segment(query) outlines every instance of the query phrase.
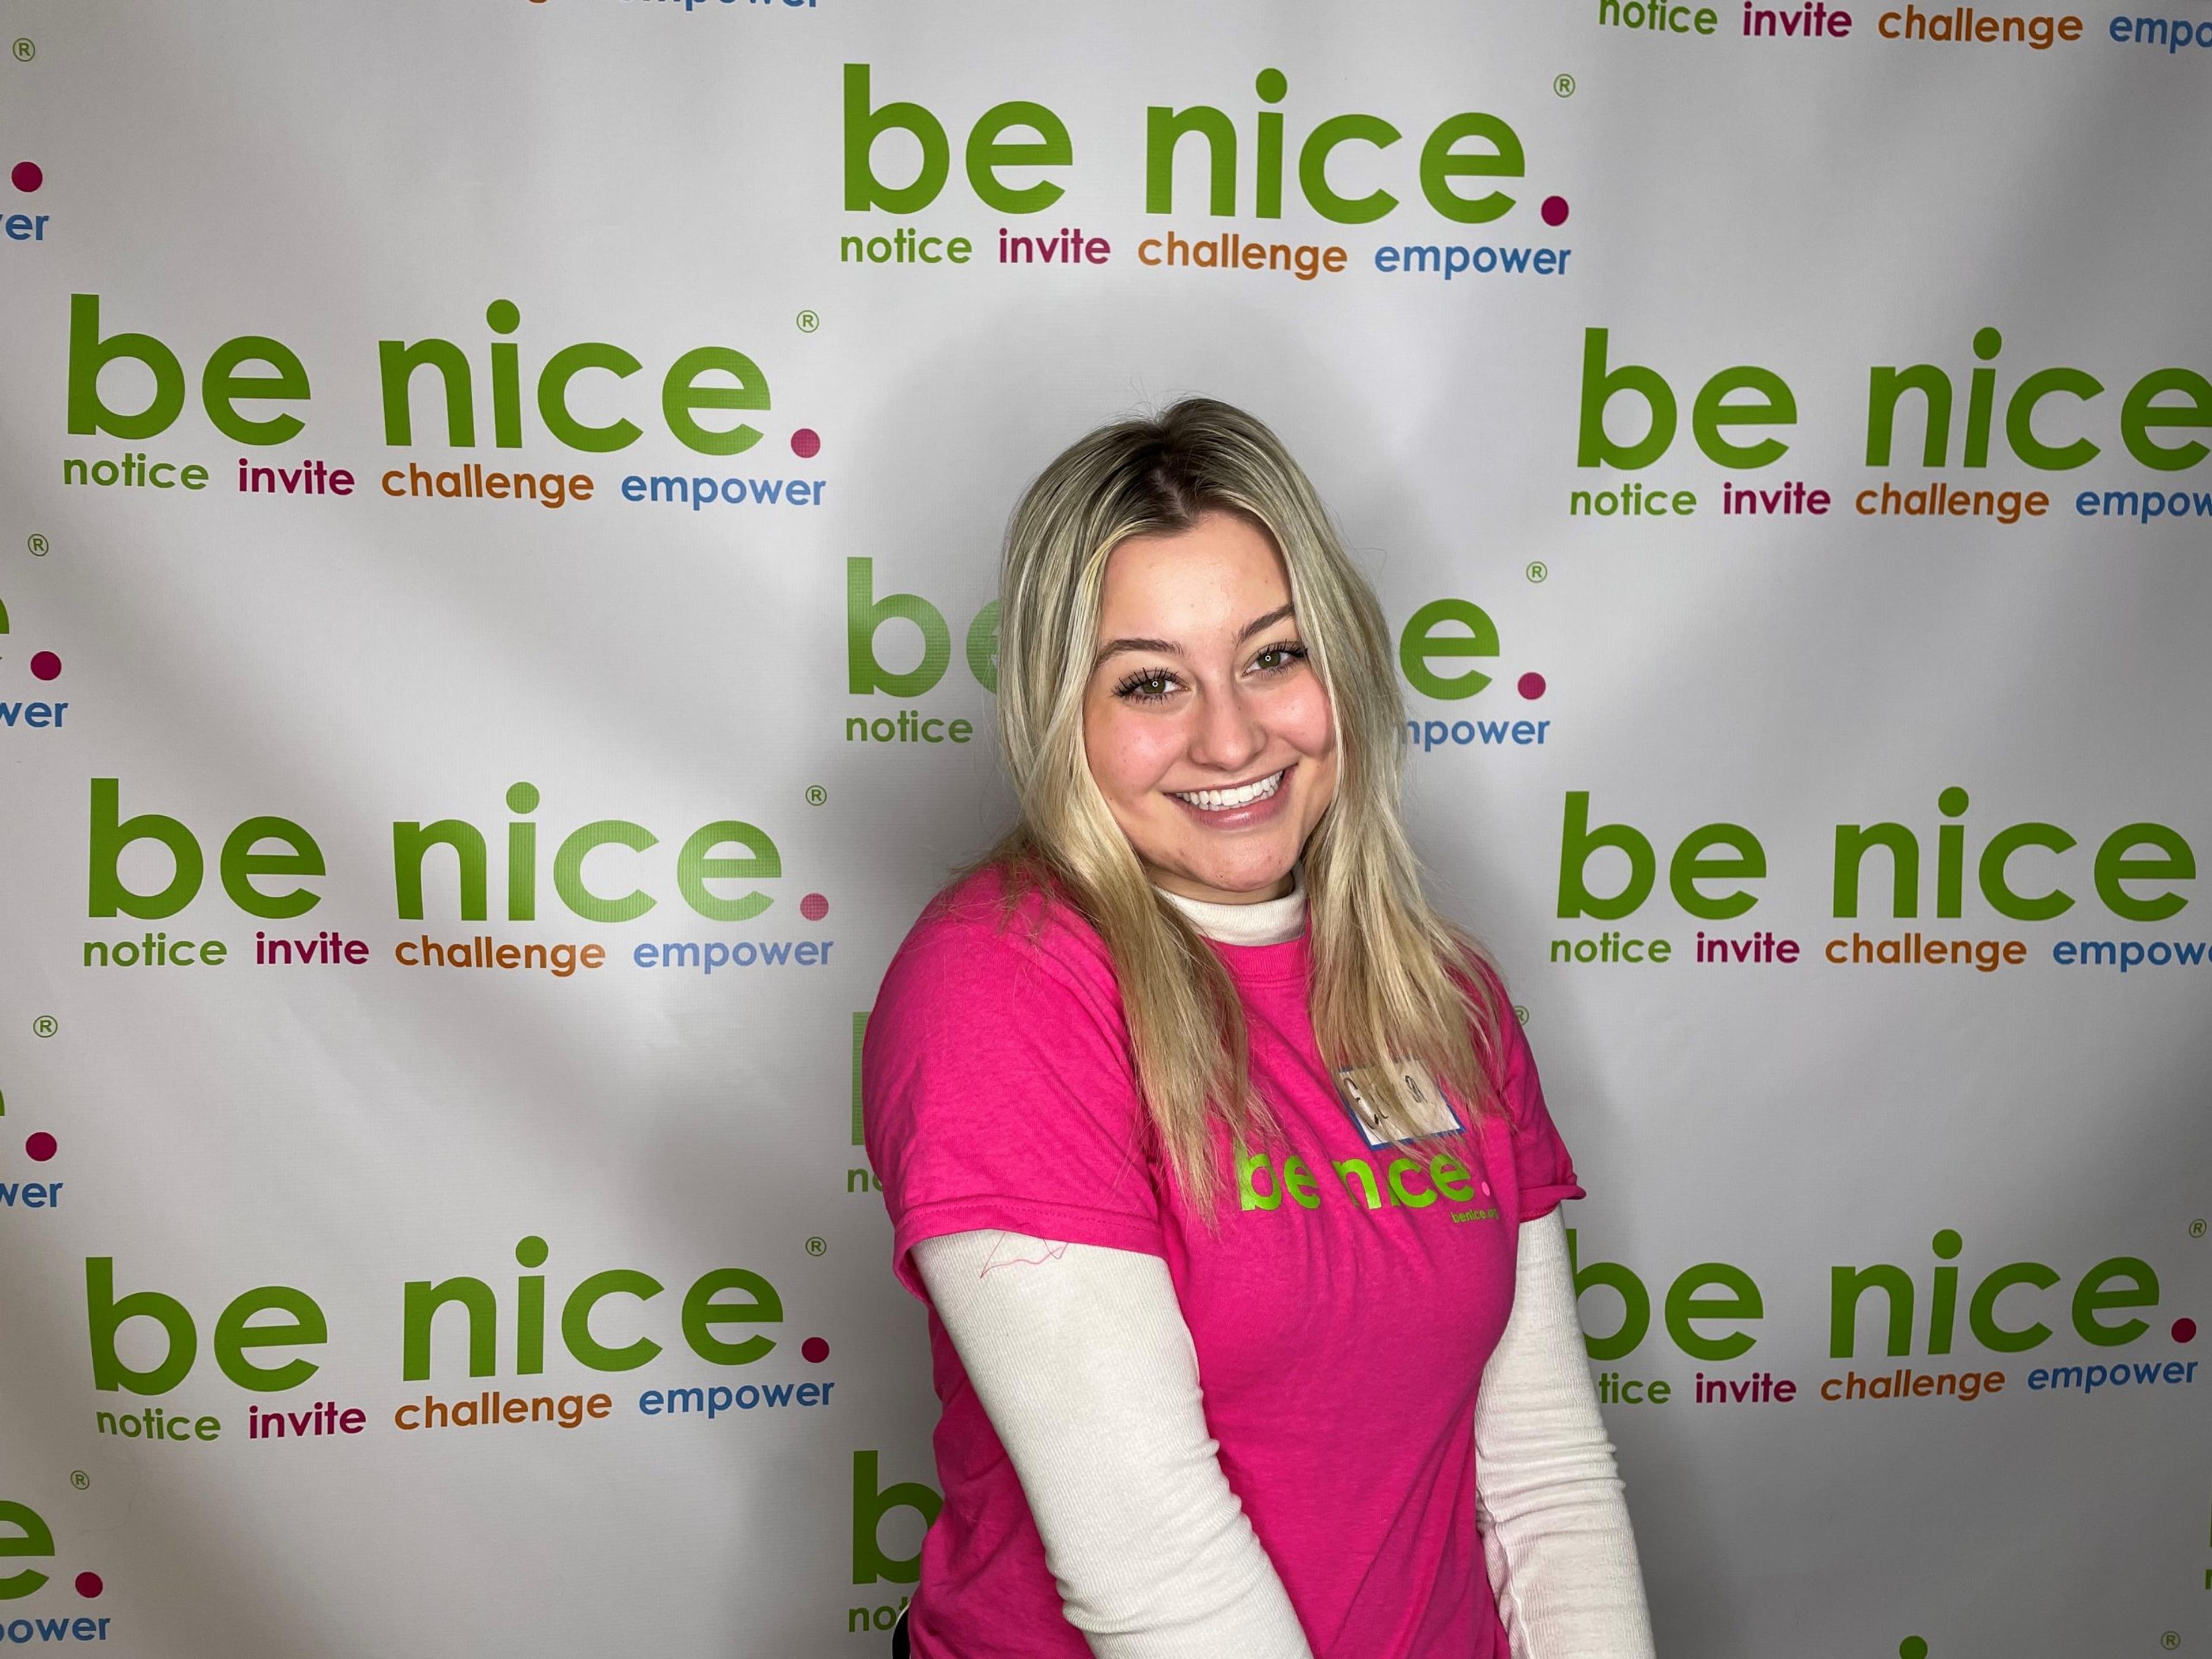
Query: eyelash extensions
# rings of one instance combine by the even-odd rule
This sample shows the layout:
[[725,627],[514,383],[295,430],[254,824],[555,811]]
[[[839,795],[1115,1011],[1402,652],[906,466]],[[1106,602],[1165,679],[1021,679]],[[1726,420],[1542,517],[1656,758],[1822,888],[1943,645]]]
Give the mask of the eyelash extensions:
[[[1164,690],[1139,694],[1139,688],[1156,683],[1173,683],[1176,676],[1165,669],[1151,669],[1134,672],[1115,686],[1113,696],[1142,703],[1164,701],[1168,693]],[[1271,668],[1262,668],[1262,673],[1279,674],[1308,658],[1308,648],[1297,641],[1284,641],[1265,647],[1255,655],[1254,663],[1256,667],[1267,658],[1279,653],[1284,659]]]
[[1156,702],[1163,700],[1166,694],[1164,690],[1139,693],[1139,688],[1158,684],[1170,684],[1174,677],[1163,670],[1138,671],[1125,679],[1115,687],[1114,694],[1116,697],[1139,702]]

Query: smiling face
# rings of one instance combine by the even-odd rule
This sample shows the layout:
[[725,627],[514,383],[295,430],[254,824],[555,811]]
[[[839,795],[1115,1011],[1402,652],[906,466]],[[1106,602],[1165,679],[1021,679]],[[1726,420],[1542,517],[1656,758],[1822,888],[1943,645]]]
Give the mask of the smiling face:
[[1335,791],[1337,749],[1328,694],[1307,658],[1282,558],[1266,532],[1240,514],[1215,511],[1177,534],[1133,538],[1115,547],[1105,566],[1096,658],[1084,701],[1084,735],[1089,770],[1152,882],[1171,893],[1213,902],[1257,902],[1290,891],[1291,867]]

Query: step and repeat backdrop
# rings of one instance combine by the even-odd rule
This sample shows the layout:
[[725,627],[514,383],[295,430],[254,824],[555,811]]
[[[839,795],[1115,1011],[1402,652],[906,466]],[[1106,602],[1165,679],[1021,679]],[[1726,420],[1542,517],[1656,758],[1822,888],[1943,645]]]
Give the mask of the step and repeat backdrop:
[[2212,711],[2212,3],[2149,0],[2056,10],[1575,0],[1539,5],[619,0],[290,7],[15,1],[0,42],[0,1644],[154,1656],[880,1653],[936,1506],[922,1310],[893,1285],[881,1197],[860,1146],[854,1057],[882,969],[927,897],[1007,818],[993,750],[997,540],[1024,481],[1088,427],[1196,391],[1251,407],[1303,458],[1376,583],[1399,641],[1413,819],[1439,902],[1496,951],[1592,1195],[1570,1210],[1589,1357],[1626,1475],[1663,1652],[1731,1659],[1978,1659],[2199,1652],[2212,1644],[2211,1312]]

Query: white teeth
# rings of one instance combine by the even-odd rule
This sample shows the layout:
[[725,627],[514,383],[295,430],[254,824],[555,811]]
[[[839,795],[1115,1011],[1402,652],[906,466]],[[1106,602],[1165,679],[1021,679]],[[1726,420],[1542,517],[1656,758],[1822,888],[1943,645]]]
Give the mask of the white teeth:
[[1224,811],[1248,805],[1272,796],[1279,786],[1285,772],[1279,772],[1246,785],[1230,789],[1174,792],[1178,798],[1204,811]]

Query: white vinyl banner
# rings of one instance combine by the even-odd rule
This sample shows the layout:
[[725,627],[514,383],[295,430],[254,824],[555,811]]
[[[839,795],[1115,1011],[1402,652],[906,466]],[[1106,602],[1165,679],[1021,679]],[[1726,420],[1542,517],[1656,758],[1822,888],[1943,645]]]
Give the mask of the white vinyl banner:
[[1582,1312],[1666,1654],[1724,1659],[2081,1659],[2212,1645],[2211,1120],[2212,689],[2212,0],[2121,0],[2073,12],[1645,1],[888,5],[882,0],[393,0],[369,6],[16,3],[0,36],[0,1645],[225,1659],[313,1654],[880,1656],[937,1502],[923,1312],[891,1279],[884,1204],[859,1144],[854,1054],[883,968],[927,896],[1007,821],[993,744],[998,539],[1024,482],[1089,427],[1199,391],[1249,407],[1301,458],[1383,599],[1404,678],[1410,817],[1440,904],[1495,951],[1590,1197],[1569,1207]]

